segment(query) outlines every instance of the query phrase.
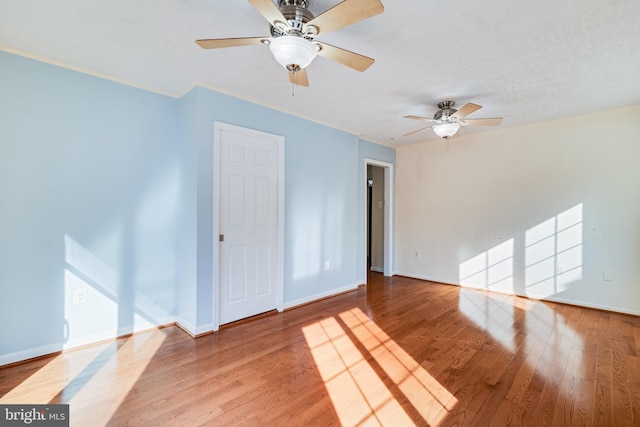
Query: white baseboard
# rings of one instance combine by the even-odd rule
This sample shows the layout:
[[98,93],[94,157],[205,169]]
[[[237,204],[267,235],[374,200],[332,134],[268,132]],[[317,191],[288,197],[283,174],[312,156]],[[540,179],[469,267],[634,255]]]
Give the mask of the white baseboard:
[[200,335],[209,333],[214,332],[214,325],[215,324],[211,323],[209,324],[201,325],[196,327],[195,330],[195,335],[196,337]]
[[23,361],[34,358],[40,357],[59,352],[69,350],[86,345],[97,343],[102,341],[116,339],[122,336],[158,328],[169,325],[174,324],[175,320],[173,316],[169,316],[156,323],[142,322],[132,326],[118,329],[115,333],[108,333],[108,332],[90,335],[66,342],[61,342],[19,351],[0,356],[0,366]]
[[194,325],[183,318],[179,316],[175,316],[175,323],[183,330],[193,337],[203,334],[209,333],[215,331],[213,323],[197,326]]
[[0,356],[0,367],[5,365],[30,359],[62,351],[62,344],[57,343],[25,350],[23,350]]
[[174,316],[168,316],[153,322],[146,321],[140,322],[134,325],[122,328],[118,328],[116,332],[103,332],[96,334],[86,336],[71,340],[63,344],[63,351],[81,346],[87,345],[106,340],[113,339],[134,333],[140,332],[153,329],[175,323]]
[[580,301],[575,301],[567,299],[550,296],[548,297],[538,297],[524,294],[502,292],[488,289],[472,287],[450,282],[436,278],[401,272],[397,272],[394,274],[406,277],[449,285],[463,287],[467,289],[472,289],[518,296],[534,300],[553,302],[588,308],[633,315],[640,316],[640,311],[630,309],[591,303]]
[[336,295],[342,293],[357,289],[359,285],[358,283],[349,285],[309,296],[307,297],[284,303],[284,309],[287,309],[301,305],[310,303],[318,300]]
[[515,295],[536,300],[554,302],[576,306],[589,308],[619,313],[640,316],[640,311],[617,307],[601,305],[601,304],[586,303],[581,301],[576,301],[568,300],[563,298],[549,297],[541,298],[530,296],[517,294]]
[[180,316],[175,316],[175,321],[178,327],[179,327],[186,332],[192,336],[195,336],[195,329],[196,331],[195,325],[194,325],[190,322],[189,322]]
[[458,283],[455,283],[448,281],[445,279],[441,279],[430,276],[417,275],[412,273],[396,272],[394,272],[394,275],[402,276],[410,278],[439,283],[444,284],[458,286],[462,286]]

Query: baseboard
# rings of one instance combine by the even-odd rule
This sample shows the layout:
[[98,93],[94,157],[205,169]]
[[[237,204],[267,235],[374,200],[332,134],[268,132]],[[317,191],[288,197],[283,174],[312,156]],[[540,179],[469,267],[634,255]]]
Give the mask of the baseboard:
[[196,329],[194,325],[183,318],[179,316],[175,316],[176,327],[177,326],[185,332],[193,337],[195,337],[195,329]]
[[138,324],[118,329],[115,333],[106,332],[90,335],[69,341],[63,344],[62,350],[67,350],[108,340],[120,338],[128,335],[158,328],[175,323],[174,316],[168,316],[153,323],[146,321],[138,323]]
[[304,298],[298,299],[293,301],[285,302],[284,307],[285,310],[293,308],[298,306],[303,305],[319,300],[323,299],[343,293],[358,289],[360,283],[354,284],[312,295]]
[[62,346],[60,343],[56,343],[31,349],[23,350],[0,356],[0,367],[11,364],[45,356],[52,354],[62,352]]
[[212,323],[199,326],[196,326],[179,316],[175,316],[175,322],[178,327],[188,334],[194,338],[196,338],[200,336],[209,334],[214,332],[214,324]]
[[399,276],[426,281],[456,286],[461,286],[460,284],[451,282],[438,278],[437,278],[430,276],[425,276],[408,273],[398,272],[394,272],[394,275]]
[[119,329],[116,334],[110,334],[106,333],[93,335],[69,342],[65,343],[56,343],[44,346],[19,351],[0,356],[0,367],[11,364],[19,363],[32,359],[44,357],[57,353],[68,351],[82,347],[111,341],[138,333],[142,333],[151,330],[164,328],[176,324],[175,320],[171,317],[163,320],[162,324],[156,325],[146,323]]
[[551,302],[605,311],[631,315],[640,316],[640,311],[617,307],[607,306],[599,304],[588,303],[581,301],[574,301],[561,298],[547,297],[538,297],[513,293],[502,292],[488,289],[465,286],[458,283],[454,283],[431,277],[399,272],[397,271],[395,275],[421,280],[442,284],[463,287],[466,289],[473,289],[481,291],[498,293],[508,295],[512,295],[533,300],[547,302]]
[[372,266],[370,267],[370,271],[381,273],[385,272],[384,271],[384,269],[380,267],[376,267]]
[[579,307],[583,307],[598,310],[610,312],[640,316],[640,311],[633,310],[616,307],[604,306],[604,305],[588,303],[572,301],[561,298],[556,298],[550,297],[540,298],[532,296],[523,295],[515,294],[518,296],[525,298],[541,301],[551,302],[574,306]]

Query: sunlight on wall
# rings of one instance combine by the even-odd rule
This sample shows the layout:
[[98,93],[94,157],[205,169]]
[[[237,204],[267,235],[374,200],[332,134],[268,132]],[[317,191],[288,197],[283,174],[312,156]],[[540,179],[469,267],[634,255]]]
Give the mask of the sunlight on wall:
[[[582,278],[582,235],[583,205],[579,204],[525,231],[524,262],[524,290],[519,290],[518,293],[539,298],[545,298],[569,289],[569,284]],[[511,294],[516,294],[514,272],[514,255],[516,251],[514,238],[512,238],[464,262],[459,265],[459,282],[462,286]]]
[[[358,308],[339,314],[340,321],[335,318],[328,318],[303,328],[304,335],[342,425],[415,425],[403,407],[393,395],[400,393],[405,396],[411,406],[432,426],[437,426],[457,403],[457,400]],[[383,369],[393,382],[392,390],[384,384],[375,368],[366,360],[373,356],[378,369]],[[355,343],[365,348],[368,354],[362,355]]]
[[494,247],[459,265],[459,280],[461,285],[469,287],[489,290],[507,293],[514,293],[514,282],[513,275],[514,267],[513,263],[514,251],[514,239],[510,239]]
[[[105,292],[104,288],[91,285],[89,281],[83,280],[68,269],[64,270],[65,302],[64,307],[65,329],[65,341],[63,348],[65,349],[106,338],[115,337],[118,329],[118,307],[116,301],[117,296]],[[75,303],[75,299],[85,301],[81,303]],[[76,295],[85,295],[80,298]],[[87,299],[91,302],[86,303]]]
[[120,325],[119,315],[122,310],[119,291],[120,283],[117,272],[70,236],[64,235],[66,268],[64,272],[65,302],[65,342],[63,346],[65,349],[101,340],[115,337],[122,334],[156,326],[163,323],[167,315],[166,310],[147,298],[135,289],[129,296],[134,301],[124,301],[132,307],[127,309],[135,311],[131,315],[133,324]]
[[583,208],[581,203],[527,230],[525,234],[525,291],[527,295],[543,298],[568,290],[568,284],[582,278],[582,232]]
[[118,280],[116,272],[71,237],[65,234],[65,259],[67,266],[64,272],[65,302],[64,310],[66,330],[64,349],[106,338],[115,337],[118,329]]

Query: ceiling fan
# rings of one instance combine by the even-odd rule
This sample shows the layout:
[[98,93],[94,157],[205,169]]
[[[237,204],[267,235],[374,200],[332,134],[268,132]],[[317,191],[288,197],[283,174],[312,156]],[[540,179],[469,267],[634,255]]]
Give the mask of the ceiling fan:
[[248,0],[270,23],[270,36],[237,38],[209,39],[196,40],[197,45],[205,49],[212,49],[263,44],[269,45],[271,52],[278,63],[287,69],[290,81],[294,84],[304,86],[309,85],[305,69],[317,55],[327,58],[359,71],[364,71],[374,63],[374,59],[315,40],[316,37],[347,26],[381,13],[385,9],[379,0],[345,0],[316,17],[308,9],[309,0],[278,0],[278,6],[271,0]]
[[413,115],[404,116],[404,118],[419,120],[433,123],[432,125],[410,132],[402,136],[409,136],[427,129],[432,129],[436,135],[442,138],[448,139],[454,136],[461,126],[475,125],[488,126],[493,126],[501,124],[502,118],[463,119],[468,115],[482,108],[482,106],[471,103],[467,103],[457,110],[453,108],[456,102],[452,101],[443,101],[438,104],[439,110],[435,113],[432,119]]

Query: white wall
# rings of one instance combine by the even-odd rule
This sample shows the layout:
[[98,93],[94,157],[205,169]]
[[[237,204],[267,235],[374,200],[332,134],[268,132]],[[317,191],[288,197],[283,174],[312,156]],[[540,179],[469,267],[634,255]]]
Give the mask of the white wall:
[[451,141],[448,152],[443,141],[431,141],[399,148],[397,154],[397,274],[449,283],[626,312],[640,314],[640,133],[640,105],[600,113],[465,136],[462,128],[461,136]]

